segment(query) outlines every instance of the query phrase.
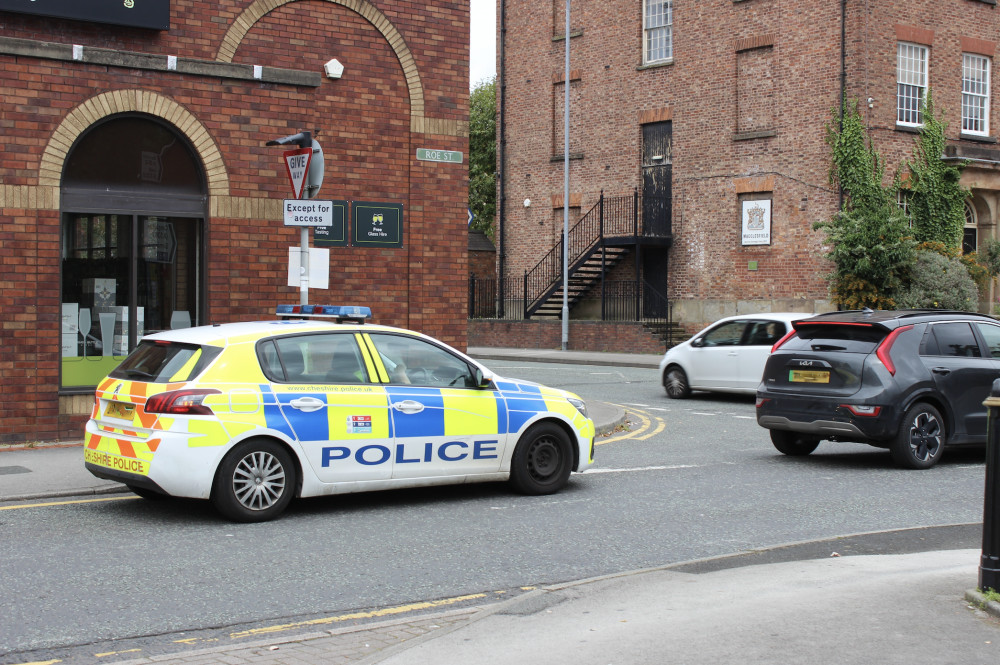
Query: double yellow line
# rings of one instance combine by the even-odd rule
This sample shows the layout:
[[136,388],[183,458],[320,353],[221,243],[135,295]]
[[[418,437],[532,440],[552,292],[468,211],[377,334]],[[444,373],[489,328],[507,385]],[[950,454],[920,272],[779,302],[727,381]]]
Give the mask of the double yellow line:
[[615,442],[627,440],[647,440],[665,430],[665,423],[662,417],[652,415],[645,411],[631,407],[613,404],[613,406],[618,406],[626,411],[626,417],[635,416],[640,422],[638,429],[630,430],[618,436],[615,436],[595,442],[595,445],[602,445]]
[[37,503],[31,503],[8,506],[0,506],[0,511],[52,506],[69,505],[77,504],[139,499],[140,497],[134,495],[126,494],[128,495],[103,498],[60,501]]

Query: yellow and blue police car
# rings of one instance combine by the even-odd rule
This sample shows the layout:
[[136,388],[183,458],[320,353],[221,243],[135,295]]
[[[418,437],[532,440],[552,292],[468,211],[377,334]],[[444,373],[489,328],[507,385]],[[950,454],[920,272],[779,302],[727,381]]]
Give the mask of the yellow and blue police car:
[[171,496],[209,499],[224,516],[237,521],[264,521],[278,516],[294,498],[385,489],[485,481],[507,481],[519,492],[538,495],[556,492],[566,484],[572,471],[581,471],[593,463],[595,429],[582,400],[566,391],[500,377],[450,346],[418,332],[368,323],[369,307],[279,306],[277,320],[202,326],[151,334],[97,387],[95,405],[85,430],[85,466],[97,477],[119,481],[143,497]]

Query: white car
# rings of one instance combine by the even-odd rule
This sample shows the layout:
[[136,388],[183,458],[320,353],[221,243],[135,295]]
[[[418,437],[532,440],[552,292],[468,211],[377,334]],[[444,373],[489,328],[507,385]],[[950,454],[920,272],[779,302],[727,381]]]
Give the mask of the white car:
[[754,394],[760,382],[766,360],[774,344],[792,330],[791,322],[813,316],[809,313],[784,312],[750,314],[727,317],[715,322],[692,337],[668,350],[659,365],[663,385],[668,396],[674,400],[689,397],[692,390]]

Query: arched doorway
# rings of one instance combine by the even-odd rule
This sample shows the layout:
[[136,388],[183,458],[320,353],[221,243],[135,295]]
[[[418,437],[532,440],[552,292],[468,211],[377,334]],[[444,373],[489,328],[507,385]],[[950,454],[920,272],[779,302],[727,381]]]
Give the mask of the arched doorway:
[[61,214],[62,390],[91,389],[126,355],[143,335],[165,329],[198,325],[204,317],[204,244],[207,209],[207,188],[203,169],[188,141],[169,125],[150,115],[126,114],[107,117],[81,134],[67,155],[61,183]]

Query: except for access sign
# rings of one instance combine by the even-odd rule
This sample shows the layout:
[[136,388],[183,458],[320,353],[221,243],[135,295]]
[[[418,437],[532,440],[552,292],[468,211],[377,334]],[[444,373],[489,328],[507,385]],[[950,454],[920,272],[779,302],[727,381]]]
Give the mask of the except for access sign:
[[333,201],[309,199],[305,200],[295,199],[284,199],[284,225],[306,227],[332,226],[334,221],[333,214],[334,205]]
[[434,150],[430,149],[420,148],[416,150],[416,159],[423,161],[430,161],[463,164],[463,155],[461,151]]

